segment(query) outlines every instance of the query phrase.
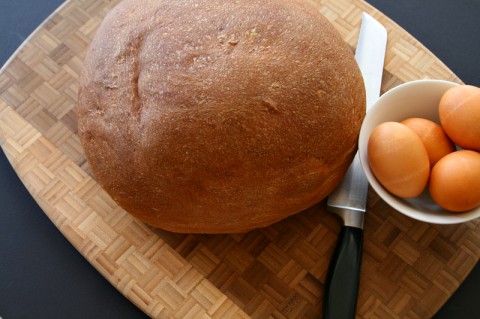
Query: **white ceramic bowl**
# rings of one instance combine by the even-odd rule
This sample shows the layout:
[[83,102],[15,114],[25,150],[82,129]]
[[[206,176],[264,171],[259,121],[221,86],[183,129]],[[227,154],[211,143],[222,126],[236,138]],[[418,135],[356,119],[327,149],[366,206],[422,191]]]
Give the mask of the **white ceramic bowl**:
[[369,137],[376,126],[386,121],[401,121],[407,118],[414,117],[427,118],[439,124],[438,105],[441,97],[446,90],[459,84],[440,80],[417,80],[400,85],[383,94],[367,113],[362,125],[359,138],[359,154],[363,169],[370,184],[379,196],[388,204],[399,212],[417,220],[438,224],[452,224],[464,222],[480,217],[480,207],[467,212],[456,213],[445,210],[438,206],[431,198],[428,192],[428,187],[419,197],[411,199],[403,199],[390,193],[378,182],[370,168],[368,161],[367,146]]

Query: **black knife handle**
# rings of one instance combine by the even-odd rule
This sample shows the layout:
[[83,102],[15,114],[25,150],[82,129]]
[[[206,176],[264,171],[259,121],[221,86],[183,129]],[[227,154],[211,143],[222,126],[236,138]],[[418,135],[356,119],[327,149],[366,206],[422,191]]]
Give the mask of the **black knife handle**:
[[363,229],[355,227],[343,226],[331,261],[326,280],[326,285],[323,309],[324,319],[348,319],[355,318],[362,256],[363,246]]

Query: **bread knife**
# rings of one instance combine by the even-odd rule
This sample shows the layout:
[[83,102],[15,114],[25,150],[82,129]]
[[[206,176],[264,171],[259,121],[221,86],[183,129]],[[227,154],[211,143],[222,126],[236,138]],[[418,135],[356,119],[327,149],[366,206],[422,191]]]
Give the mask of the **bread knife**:
[[[358,151],[344,178],[337,187],[329,196],[327,202],[328,210],[337,214],[342,218],[344,224],[340,233],[338,241],[328,269],[324,299],[323,312],[325,319],[332,319],[355,318],[363,245],[363,224],[368,192],[368,182],[361,166]],[[362,22],[355,57],[364,80],[366,95],[366,107],[367,111],[379,97],[386,49],[387,33],[384,27],[372,17],[366,13],[362,13]]]

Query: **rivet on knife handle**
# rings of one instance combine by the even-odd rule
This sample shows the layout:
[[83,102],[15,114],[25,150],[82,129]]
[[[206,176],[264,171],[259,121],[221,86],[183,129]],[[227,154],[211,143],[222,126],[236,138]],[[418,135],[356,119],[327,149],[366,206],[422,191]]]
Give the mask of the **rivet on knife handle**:
[[[360,275],[363,245],[363,221],[365,212],[368,189],[368,183],[360,164],[359,157],[357,153],[343,180],[329,196],[327,203],[328,209],[337,214],[342,218],[344,225],[340,234],[338,242],[332,258],[327,276],[324,300],[324,318],[337,319],[349,319],[355,317]],[[359,39],[355,56],[364,80],[366,92],[367,110],[379,97],[385,55],[387,36],[385,28],[377,21],[367,14],[363,12]]]

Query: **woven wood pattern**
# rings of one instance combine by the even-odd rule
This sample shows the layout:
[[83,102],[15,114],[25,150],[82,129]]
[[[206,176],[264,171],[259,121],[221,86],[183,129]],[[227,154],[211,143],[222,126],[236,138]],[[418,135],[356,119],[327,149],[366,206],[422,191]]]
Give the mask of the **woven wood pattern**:
[[[151,317],[162,318],[319,318],[321,314],[324,282],[328,265],[340,228],[340,222],[326,210],[323,202],[304,212],[263,229],[237,235],[182,235],[151,228],[134,219],[116,205],[92,178],[76,133],[75,105],[78,86],[77,82],[86,50],[104,16],[119,1],[69,0],[42,25],[14,55],[0,73],[0,144],[22,181],[54,224],[100,273],[112,283],[117,289]],[[358,318],[428,318],[437,311],[464,279],[480,258],[480,220],[451,226],[431,225],[415,221],[396,212],[370,191],[365,229],[365,247],[358,308]],[[393,22],[363,1],[341,0],[317,1],[319,10],[331,21],[353,49],[357,40],[362,11],[367,11],[387,27],[389,39],[382,90],[386,90],[406,81],[422,78],[460,80],[425,48]]]

